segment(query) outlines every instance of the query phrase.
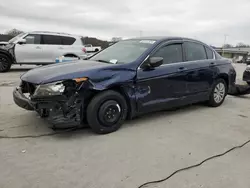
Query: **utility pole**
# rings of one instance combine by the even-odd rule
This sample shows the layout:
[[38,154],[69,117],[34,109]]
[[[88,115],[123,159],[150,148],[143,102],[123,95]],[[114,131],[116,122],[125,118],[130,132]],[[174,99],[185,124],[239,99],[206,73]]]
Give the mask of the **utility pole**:
[[225,34],[224,35],[224,43],[222,48],[223,52],[222,51],[222,56],[224,56],[224,49],[226,42],[227,36],[229,35]]
[[140,37],[142,37],[142,35],[143,31],[141,30],[138,32],[140,33]]

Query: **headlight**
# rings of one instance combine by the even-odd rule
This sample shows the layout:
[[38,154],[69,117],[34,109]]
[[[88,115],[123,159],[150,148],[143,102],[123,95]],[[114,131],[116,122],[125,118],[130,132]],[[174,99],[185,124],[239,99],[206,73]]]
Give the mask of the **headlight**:
[[60,95],[64,92],[65,88],[65,87],[62,82],[55,82],[53,83],[46,84],[42,85],[39,85],[36,89],[34,93],[34,96],[49,96]]
[[246,71],[250,72],[250,66],[248,65],[246,69]]

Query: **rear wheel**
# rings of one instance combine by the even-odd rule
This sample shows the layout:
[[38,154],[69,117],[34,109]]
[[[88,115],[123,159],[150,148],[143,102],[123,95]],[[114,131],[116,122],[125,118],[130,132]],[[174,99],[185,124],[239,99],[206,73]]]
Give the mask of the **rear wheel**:
[[127,115],[127,105],[126,101],[120,93],[110,90],[103,92],[94,97],[90,103],[87,108],[87,120],[89,125],[92,129],[95,132],[99,134],[107,134],[115,131],[119,129],[123,123]]
[[9,57],[4,54],[0,54],[0,72],[8,72],[10,70],[12,62],[11,61]]
[[211,93],[210,92],[210,97],[208,102],[209,106],[216,107],[220,106],[224,101],[227,94],[227,85],[225,81],[223,80],[225,79],[217,79],[213,85]]
[[65,55],[64,56],[64,57],[75,58],[81,59],[79,57],[73,54],[67,54]]
[[95,52],[98,52],[99,50],[100,49],[95,49]]

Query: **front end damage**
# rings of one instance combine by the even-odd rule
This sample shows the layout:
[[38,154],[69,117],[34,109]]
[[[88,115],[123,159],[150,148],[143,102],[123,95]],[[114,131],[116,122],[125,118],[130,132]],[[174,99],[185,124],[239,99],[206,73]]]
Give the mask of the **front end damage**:
[[13,95],[14,101],[18,106],[27,110],[33,110],[37,112],[42,118],[46,118],[49,121],[53,128],[62,128],[70,126],[81,126],[84,120],[83,114],[84,108],[84,97],[87,93],[84,89],[89,85],[88,81],[71,80],[67,81],[63,81],[59,83],[63,85],[64,89],[60,94],[58,93],[55,94],[51,93],[38,92],[39,88],[42,85],[37,85],[23,81],[21,82],[20,86],[13,90]]

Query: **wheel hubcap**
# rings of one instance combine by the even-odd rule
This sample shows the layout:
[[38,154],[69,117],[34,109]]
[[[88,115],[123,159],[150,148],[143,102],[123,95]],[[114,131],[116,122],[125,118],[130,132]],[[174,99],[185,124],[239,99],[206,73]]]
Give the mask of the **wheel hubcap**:
[[224,98],[225,94],[225,85],[222,83],[218,83],[215,88],[214,93],[214,99],[216,103],[220,103]]
[[99,113],[99,120],[106,126],[111,126],[116,123],[119,119],[122,113],[120,105],[115,101],[107,101],[109,102],[105,102],[100,108]]

